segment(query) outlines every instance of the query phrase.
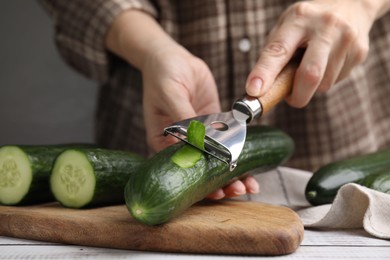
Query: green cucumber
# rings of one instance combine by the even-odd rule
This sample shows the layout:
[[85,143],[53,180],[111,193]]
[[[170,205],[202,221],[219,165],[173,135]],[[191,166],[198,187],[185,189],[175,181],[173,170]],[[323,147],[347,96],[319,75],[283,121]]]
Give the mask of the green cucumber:
[[387,169],[379,172],[375,174],[369,175],[360,181],[356,182],[361,185],[372,189],[378,191],[385,193],[390,194],[390,168]]
[[50,191],[49,182],[49,178],[53,163],[58,154],[69,147],[90,146],[89,144],[62,144],[60,145],[5,145],[0,148],[0,204],[7,205],[20,205],[36,203],[41,203],[55,200]]
[[245,144],[238,161],[238,166],[231,172],[228,165],[215,158],[203,154],[193,167],[183,168],[174,163],[170,158],[183,146],[183,142],[173,145],[156,154],[138,169],[136,174],[131,175],[125,189],[125,198],[127,207],[132,216],[143,224],[154,225],[164,223],[177,216],[195,203],[203,199],[210,193],[236,179],[251,170],[257,169],[256,173],[265,172],[282,164],[292,155],[294,148],[294,144],[291,138],[282,131],[270,127],[260,126],[250,126],[248,130]]
[[310,179],[306,186],[305,193],[306,199],[313,205],[318,205],[332,203],[340,187],[348,183],[356,183],[367,177],[367,176],[375,174],[382,170],[390,168],[390,149],[380,151],[347,159],[337,161],[326,165],[317,170]]
[[55,199],[65,207],[74,208],[81,208],[105,205],[111,205],[124,203],[124,188],[131,174],[135,172],[136,168],[146,160],[142,157],[132,152],[111,150],[96,148],[82,148],[78,149],[67,149],[60,154],[55,161],[50,179],[50,187]]

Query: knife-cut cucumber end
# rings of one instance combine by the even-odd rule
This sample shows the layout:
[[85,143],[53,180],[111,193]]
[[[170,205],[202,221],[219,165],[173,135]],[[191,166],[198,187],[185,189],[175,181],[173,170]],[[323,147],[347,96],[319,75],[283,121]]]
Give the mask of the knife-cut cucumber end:
[[19,148],[15,146],[4,146],[0,148],[0,204],[7,205],[16,205],[25,197],[29,190],[32,180],[32,171],[30,162],[28,156]]
[[51,190],[57,201],[61,203],[63,206],[71,208],[80,208],[88,204],[93,199],[96,183],[94,171],[92,166],[85,154],[75,150],[66,150],[58,156],[54,164],[52,174],[50,180],[50,184]]

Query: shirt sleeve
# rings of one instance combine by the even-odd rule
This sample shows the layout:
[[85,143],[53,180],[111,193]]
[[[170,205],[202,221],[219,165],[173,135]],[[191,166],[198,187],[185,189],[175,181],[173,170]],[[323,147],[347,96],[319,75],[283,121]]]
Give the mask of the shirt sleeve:
[[155,7],[147,0],[75,0],[69,1],[47,0],[39,0],[43,6],[53,19],[55,23],[55,42],[61,56],[69,65],[86,76],[100,83],[107,81],[111,65],[112,55],[106,48],[105,43],[105,39],[107,32],[115,17],[125,10],[130,9],[138,9],[156,17],[157,13]]

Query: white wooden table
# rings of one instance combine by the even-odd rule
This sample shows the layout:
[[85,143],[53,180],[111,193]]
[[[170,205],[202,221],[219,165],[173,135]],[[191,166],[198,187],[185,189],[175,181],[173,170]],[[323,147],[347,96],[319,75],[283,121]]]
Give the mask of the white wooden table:
[[[55,244],[46,242],[26,240],[0,236],[0,259],[84,259],[88,258],[97,259],[167,259],[171,260],[180,259],[188,260],[193,259],[248,259],[249,256],[235,256],[180,254],[137,251],[87,247],[74,245]],[[274,257],[249,257],[251,259],[352,259],[390,259],[390,241],[374,238],[370,236],[363,230],[325,231],[321,231],[305,230],[305,237],[301,245],[295,253],[286,256]]]
[[[56,244],[47,242],[26,240],[0,236],[0,259],[81,259],[86,258],[99,259],[166,259],[170,260],[181,259],[187,260],[192,259],[273,259],[344,259],[363,259],[365,260],[390,259],[390,240],[385,240],[373,237],[362,229],[350,230],[320,231],[310,230],[306,229],[303,241],[297,251],[290,255],[274,257],[257,257],[222,255],[204,255],[186,254],[151,252],[88,247],[75,245]],[[302,201],[304,202],[303,193],[295,196],[289,196],[288,193],[281,191],[280,185],[293,185],[287,176],[295,178],[299,176],[292,176],[292,172],[287,172],[284,179],[274,173],[270,172],[255,176],[261,184],[262,193],[258,195],[249,196],[248,200],[258,201],[293,206],[303,206]],[[302,181],[297,188],[305,187],[305,183],[311,175],[307,175]]]

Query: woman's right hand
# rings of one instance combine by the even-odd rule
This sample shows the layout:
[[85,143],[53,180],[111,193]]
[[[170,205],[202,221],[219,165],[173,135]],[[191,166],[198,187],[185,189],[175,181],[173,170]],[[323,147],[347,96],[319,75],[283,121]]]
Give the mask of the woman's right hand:
[[220,107],[216,84],[210,70],[204,62],[190,53],[170,37],[161,27],[153,17],[141,11],[131,9],[120,14],[114,21],[107,35],[106,44],[109,50],[126,60],[142,72],[143,80],[143,103],[147,140],[149,146],[155,153],[172,143],[173,138],[163,137],[163,128],[177,121],[203,114],[220,112]]
[[162,46],[147,55],[142,68],[143,82],[143,97],[144,117],[147,135],[148,144],[153,151],[159,151],[177,140],[162,135],[164,127],[171,125],[174,122],[204,114],[217,113],[221,111],[219,101],[216,83],[207,65],[200,59],[194,56],[181,46],[173,42]]

